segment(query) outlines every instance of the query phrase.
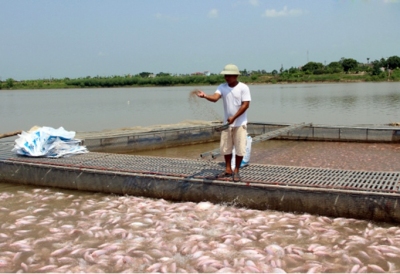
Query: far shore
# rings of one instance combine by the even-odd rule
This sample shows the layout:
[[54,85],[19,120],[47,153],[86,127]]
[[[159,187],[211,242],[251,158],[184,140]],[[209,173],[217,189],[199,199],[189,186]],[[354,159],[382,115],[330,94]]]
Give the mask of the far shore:
[[[215,84],[202,83],[183,85],[179,84],[175,85],[167,85],[163,86],[157,85],[134,85],[102,87],[85,87],[77,86],[55,85],[47,84],[40,87],[36,86],[21,86],[17,85],[11,88],[0,88],[0,93],[3,89],[5,91],[32,90],[54,90],[67,89],[80,89],[84,90],[87,89],[97,89],[120,88],[139,88],[152,87],[156,88],[175,87],[181,87],[185,86],[189,87],[208,86],[217,86],[221,83],[223,83],[223,81]],[[244,81],[239,78],[239,82],[240,81],[248,85],[279,85],[312,84],[340,84],[347,83],[345,84],[360,83],[399,83],[400,81],[393,80],[385,81],[378,81],[356,80],[351,80],[345,79],[337,81],[287,81],[271,82],[249,81]]]
[[[76,89],[99,88],[116,88],[120,87],[127,88],[145,87],[204,86],[215,86],[225,82],[224,76],[219,74],[203,75],[180,75],[174,76],[167,74],[158,76],[140,75],[111,76],[107,77],[99,76],[92,77],[90,76],[72,79],[68,78],[58,79],[53,78],[47,79],[25,80],[17,81],[10,78],[5,81],[0,81],[0,90],[23,90],[46,89]],[[365,71],[351,72],[323,73],[312,73],[308,71],[304,72],[299,70],[290,71],[284,71],[281,73],[249,73],[240,75],[238,80],[249,85],[259,85],[300,84],[315,84],[338,83],[359,83],[366,82],[370,83],[393,82],[400,82],[400,68],[382,72],[376,75]]]

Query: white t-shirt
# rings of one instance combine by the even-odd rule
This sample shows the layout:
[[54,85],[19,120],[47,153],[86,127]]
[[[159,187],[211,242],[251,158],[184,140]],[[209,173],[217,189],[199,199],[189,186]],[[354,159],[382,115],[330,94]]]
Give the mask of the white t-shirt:
[[[226,83],[219,85],[215,93],[221,94],[223,100],[224,110],[224,122],[226,122],[229,117],[235,115],[240,108],[243,101],[251,101],[250,91],[248,86],[240,81],[236,86],[232,88]],[[247,109],[241,116],[237,117],[233,124],[230,126],[236,127],[247,124]]]

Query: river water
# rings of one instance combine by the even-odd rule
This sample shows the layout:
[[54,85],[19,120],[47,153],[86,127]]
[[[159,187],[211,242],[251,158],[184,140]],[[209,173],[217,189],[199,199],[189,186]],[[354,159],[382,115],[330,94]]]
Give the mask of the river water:
[[[33,125],[57,127],[63,126],[66,130],[83,131],[94,131],[127,127],[177,123],[187,120],[216,120],[223,119],[222,102],[212,103],[202,100],[197,103],[190,102],[189,93],[195,88],[200,88],[211,95],[215,90],[215,86],[195,87],[133,88],[86,89],[8,91],[0,89],[0,126],[1,132],[30,129]],[[400,83],[362,83],[342,84],[250,85],[252,100],[248,116],[250,122],[275,122],[282,123],[311,122],[315,124],[343,125],[366,124],[387,124],[391,122],[400,122]]]
[[[374,223],[362,220],[335,218],[298,213],[253,210],[225,204],[195,203],[177,203],[140,197],[124,196],[15,185],[0,182],[0,272],[232,272],[400,272],[400,226],[396,224]],[[222,119],[222,104],[190,100],[189,93],[194,88],[182,87],[163,88],[103,89],[78,90],[0,91],[0,112],[1,132],[30,129],[33,125],[62,126],[68,130],[89,131],[127,127],[177,123],[186,120],[211,120]],[[394,83],[358,83],[345,84],[259,85],[251,87],[252,99],[249,120],[256,122],[310,122],[324,124],[385,124],[399,121],[400,84]],[[209,93],[214,92],[215,87],[198,87]]]

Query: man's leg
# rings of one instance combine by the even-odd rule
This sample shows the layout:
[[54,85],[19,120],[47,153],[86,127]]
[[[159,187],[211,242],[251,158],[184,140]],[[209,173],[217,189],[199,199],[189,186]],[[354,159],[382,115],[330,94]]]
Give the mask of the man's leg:
[[232,154],[227,154],[229,155],[224,155],[224,157],[226,165],[225,172],[229,174],[232,174],[232,169],[231,164],[232,158]]
[[246,124],[243,126],[237,127],[233,133],[233,137],[236,154],[235,163],[235,169],[233,175],[233,180],[237,182],[241,180],[239,173],[240,166],[243,158],[246,152],[247,129],[247,128]]
[[217,175],[217,178],[221,178],[229,176],[231,176],[233,172],[232,169],[231,165],[232,155],[233,144],[232,135],[232,130],[233,129],[229,128],[221,132],[220,151],[221,154],[224,155],[225,163],[226,165],[225,170],[226,171],[221,174]]
[[239,173],[239,169],[243,158],[245,156],[242,156],[236,155],[235,160],[235,167],[234,171],[235,173]]

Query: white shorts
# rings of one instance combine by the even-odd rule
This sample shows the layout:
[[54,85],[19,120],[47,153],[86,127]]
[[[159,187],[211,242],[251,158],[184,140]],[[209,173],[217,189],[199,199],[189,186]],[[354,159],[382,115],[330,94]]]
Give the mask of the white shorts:
[[243,126],[235,127],[230,127],[222,132],[221,135],[220,147],[220,151],[222,155],[227,155],[232,154],[233,147],[235,147],[235,154],[239,156],[244,156],[246,152],[247,130],[247,126],[245,125],[241,125]]

